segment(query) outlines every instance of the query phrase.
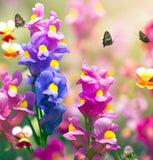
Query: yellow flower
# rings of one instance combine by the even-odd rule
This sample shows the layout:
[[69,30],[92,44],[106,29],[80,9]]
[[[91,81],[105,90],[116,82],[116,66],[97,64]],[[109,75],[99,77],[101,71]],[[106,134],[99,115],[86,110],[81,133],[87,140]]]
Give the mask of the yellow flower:
[[136,84],[138,87],[143,88],[146,86],[148,89],[153,89],[153,82],[149,81],[153,78],[153,68],[151,68],[147,69],[143,67],[139,67],[136,71],[137,76],[142,80],[137,81]]

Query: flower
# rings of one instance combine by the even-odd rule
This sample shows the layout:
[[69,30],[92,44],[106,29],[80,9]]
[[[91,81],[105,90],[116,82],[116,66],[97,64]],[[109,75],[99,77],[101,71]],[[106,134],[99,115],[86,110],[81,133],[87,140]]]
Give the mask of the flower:
[[66,110],[66,107],[60,104],[57,105],[51,109],[50,109],[48,113],[47,113],[40,119],[40,123],[43,129],[46,133],[48,135],[52,134],[52,133],[54,129],[55,128],[61,123],[63,114]]
[[63,137],[71,141],[72,141],[73,145],[77,148],[78,147],[84,148],[83,147],[85,148],[87,144],[87,139],[85,129],[83,128],[79,125],[80,123],[80,119],[76,117],[73,117],[68,119],[70,124],[69,125],[69,131],[63,135]]
[[119,69],[120,74],[126,77],[136,78],[135,70],[139,67],[140,67],[140,65],[129,59],[127,59],[127,61],[126,59],[124,63]]
[[62,141],[60,141],[57,139],[53,137],[51,138],[50,138],[49,142],[43,150],[41,147],[36,147],[31,160],[39,159],[40,160],[68,160],[69,158],[64,156],[64,145]]
[[102,5],[99,0],[90,0],[87,2],[85,2],[81,0],[71,0],[69,6],[69,12],[67,16],[66,17],[66,22],[71,25],[74,31],[77,38],[78,39],[80,39],[84,37],[90,37],[93,27],[99,19],[103,17],[105,13],[103,8]]
[[153,82],[151,82],[151,80],[153,77],[153,69],[151,68],[147,69],[143,67],[139,67],[136,71],[137,76],[142,80],[137,81],[136,84],[138,87],[143,88],[146,86],[148,89],[153,89]]
[[26,28],[30,28],[31,27],[36,23],[42,19],[43,19],[44,15],[44,8],[43,4],[39,3],[36,3],[35,6],[35,8],[32,8],[32,15],[30,21],[31,22],[27,22],[29,23],[25,25]]
[[91,118],[92,117],[99,116],[99,115],[110,101],[111,101],[112,98],[109,93],[108,90],[110,86],[114,81],[113,77],[107,76],[108,71],[104,69],[98,68],[95,66],[88,66],[87,62],[85,60],[82,65],[82,69],[83,71],[81,75],[81,79],[78,80],[77,84],[82,84],[82,92],[78,95],[82,98],[80,98],[80,103],[77,105],[82,114],[87,115]]
[[0,35],[2,35],[3,36],[2,41],[9,42],[11,40],[12,40],[16,39],[12,33],[13,33],[15,29],[15,25],[14,21],[10,20],[7,22],[7,24],[4,22],[0,22]]
[[21,148],[27,148],[31,147],[31,144],[29,140],[28,141],[29,136],[30,138],[32,134],[32,131],[30,127],[29,126],[25,126],[22,128],[19,126],[17,126],[12,129],[12,133],[18,140],[16,144],[15,143],[15,147],[16,149]]
[[[0,114],[0,131],[4,133],[10,143],[16,141],[16,138],[13,136],[11,131],[13,127],[14,127],[20,124],[25,116],[29,114],[30,115],[34,115],[35,113],[33,110],[33,106],[35,102],[35,95],[34,93],[29,91],[24,93],[24,94],[19,95],[17,91],[17,86],[19,86],[22,80],[22,76],[20,72],[16,70],[12,76],[11,76],[5,71],[1,73],[2,80],[3,84],[2,88],[0,90]],[[14,111],[14,114],[12,114],[12,111]]]
[[59,63],[58,61],[63,57],[63,53],[68,53],[70,52],[67,47],[66,43],[62,42],[57,45],[57,47],[52,47],[54,46],[54,42],[52,45],[52,41],[47,40],[45,37],[41,37],[43,38],[38,40],[39,43],[33,43],[31,42],[33,38],[34,37],[32,37],[30,42],[27,45],[25,44],[22,45],[23,51],[23,55],[21,59],[19,60],[18,64],[26,65],[28,66],[31,73],[34,77],[39,76],[39,75],[42,71],[48,67],[52,67],[56,69],[58,72],[59,68]]
[[4,57],[7,58],[14,58],[18,56],[19,54],[19,50],[20,52],[21,46],[19,44],[15,44],[7,43],[6,42],[2,44],[2,48],[5,52],[3,54]]
[[118,124],[111,123],[113,122],[108,118],[100,118],[96,120],[94,124],[94,129],[95,135],[94,137],[98,140],[90,142],[92,143],[92,144],[91,148],[97,152],[98,153],[102,155],[103,155],[109,150],[115,150],[119,148],[121,148],[117,145],[117,141],[115,133],[118,129]]
[[117,111],[123,115],[127,120],[127,125],[130,129],[135,130],[136,128],[137,123],[142,116],[145,111],[147,108],[147,102],[145,98],[142,94],[138,93],[136,97],[132,100],[130,100],[128,96],[124,95],[121,95],[117,104]]
[[152,154],[153,144],[153,134],[152,136],[153,128],[153,114],[140,120],[139,121],[137,124],[137,137],[135,137],[139,140],[140,140],[146,145],[148,153],[150,153],[152,156],[151,152]]
[[57,103],[61,103],[67,94],[67,81],[65,77],[65,76],[58,72],[53,68],[48,68],[42,72],[41,73],[37,79],[36,78],[35,84],[36,94],[41,96],[38,97],[41,97],[37,100],[38,106],[39,104],[39,103],[44,96],[45,95],[49,96],[48,97],[48,101],[50,102]]

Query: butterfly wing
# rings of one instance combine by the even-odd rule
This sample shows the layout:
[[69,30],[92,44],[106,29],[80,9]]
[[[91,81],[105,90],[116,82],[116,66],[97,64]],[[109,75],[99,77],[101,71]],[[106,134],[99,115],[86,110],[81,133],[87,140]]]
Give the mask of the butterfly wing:
[[25,22],[22,17],[18,14],[16,14],[15,17],[15,25],[18,29],[18,27],[23,27],[25,24]]
[[105,31],[103,40],[103,44],[104,48],[106,46],[112,45],[113,43],[112,38],[109,32],[107,31]]
[[139,31],[139,38],[142,42],[147,43],[151,42],[149,38],[141,31]]

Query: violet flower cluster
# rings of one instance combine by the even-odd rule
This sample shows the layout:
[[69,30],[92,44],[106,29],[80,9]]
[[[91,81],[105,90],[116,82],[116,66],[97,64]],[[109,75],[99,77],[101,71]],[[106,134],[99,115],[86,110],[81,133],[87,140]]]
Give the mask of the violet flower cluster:
[[33,109],[33,106],[35,102],[36,98],[34,93],[30,91],[26,92],[23,94],[19,95],[17,89],[18,91],[17,87],[21,84],[22,78],[22,73],[21,75],[20,71],[16,70],[12,76],[10,75],[5,71],[1,73],[1,76],[3,85],[1,89],[0,90],[0,130],[2,134],[2,136],[12,144],[17,141],[16,137],[12,134],[12,130],[15,126],[20,125],[23,120],[24,117],[28,115],[34,116],[35,112]]
[[82,92],[79,94],[80,98],[80,102],[77,107],[83,115],[85,119],[85,129],[80,126],[80,119],[76,117],[69,118],[69,131],[63,135],[67,139],[73,142],[75,153],[75,159],[79,159],[80,155],[84,157],[83,160],[88,159],[97,160],[101,158],[107,151],[111,150],[115,150],[119,148],[116,137],[115,133],[118,129],[118,124],[111,122],[118,117],[113,111],[113,107],[109,104],[112,98],[109,92],[110,85],[114,83],[114,78],[109,76],[108,71],[104,69],[98,68],[95,66],[89,66],[85,60],[82,65],[82,70],[81,79],[79,79],[77,83],[82,85]]
[[44,5],[38,2],[32,10],[33,15],[31,16],[31,20],[24,26],[30,30],[31,36],[30,42],[27,44],[22,44],[23,52],[23,57],[19,60],[18,64],[20,64],[28,66],[31,74],[26,80],[27,83],[32,85],[36,94],[36,101],[40,111],[41,112],[43,109],[44,113],[39,113],[42,115],[37,119],[40,119],[40,124],[43,129],[47,135],[51,134],[56,126],[61,122],[63,113],[66,111],[66,107],[60,104],[63,100],[67,94],[67,81],[64,75],[59,72],[59,60],[63,57],[63,53],[67,53],[70,52],[67,47],[65,39],[63,34],[59,31],[61,24],[61,20],[58,19],[55,12],[51,11],[48,19],[43,20],[44,14]]

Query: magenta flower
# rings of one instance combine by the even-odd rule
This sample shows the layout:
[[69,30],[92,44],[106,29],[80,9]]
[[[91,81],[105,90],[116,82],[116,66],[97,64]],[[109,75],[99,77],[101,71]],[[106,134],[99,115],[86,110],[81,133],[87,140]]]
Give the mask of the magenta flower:
[[49,142],[43,150],[41,147],[36,147],[35,151],[34,151],[32,160],[36,159],[43,160],[56,160],[54,159],[62,160],[66,160],[66,156],[64,159],[64,143],[63,145],[62,141],[60,141],[55,138],[51,138]]
[[78,109],[80,110],[82,114],[87,115],[90,117],[92,117],[99,116],[99,115],[106,106],[111,100],[112,98],[109,93],[108,90],[110,86],[114,81],[115,80],[111,77],[108,77],[107,75],[108,71],[104,69],[100,69],[95,66],[88,66],[87,62],[85,60],[82,65],[82,70],[83,70],[80,81],[79,79],[77,83],[78,84],[82,84],[82,92],[78,95],[81,97],[80,102],[78,105]]
[[98,140],[90,142],[92,143],[92,144],[91,148],[95,150],[98,153],[102,155],[103,155],[109,150],[115,150],[119,148],[121,148],[117,145],[117,141],[115,133],[118,129],[118,124],[112,123],[112,121],[110,119],[106,118],[99,118],[99,119],[95,121],[94,125],[94,129],[95,135],[94,137]]
[[153,114],[145,118],[140,120],[137,124],[137,139],[140,140],[146,145],[148,153],[151,153],[152,156],[153,144],[153,133],[152,135],[153,129]]

